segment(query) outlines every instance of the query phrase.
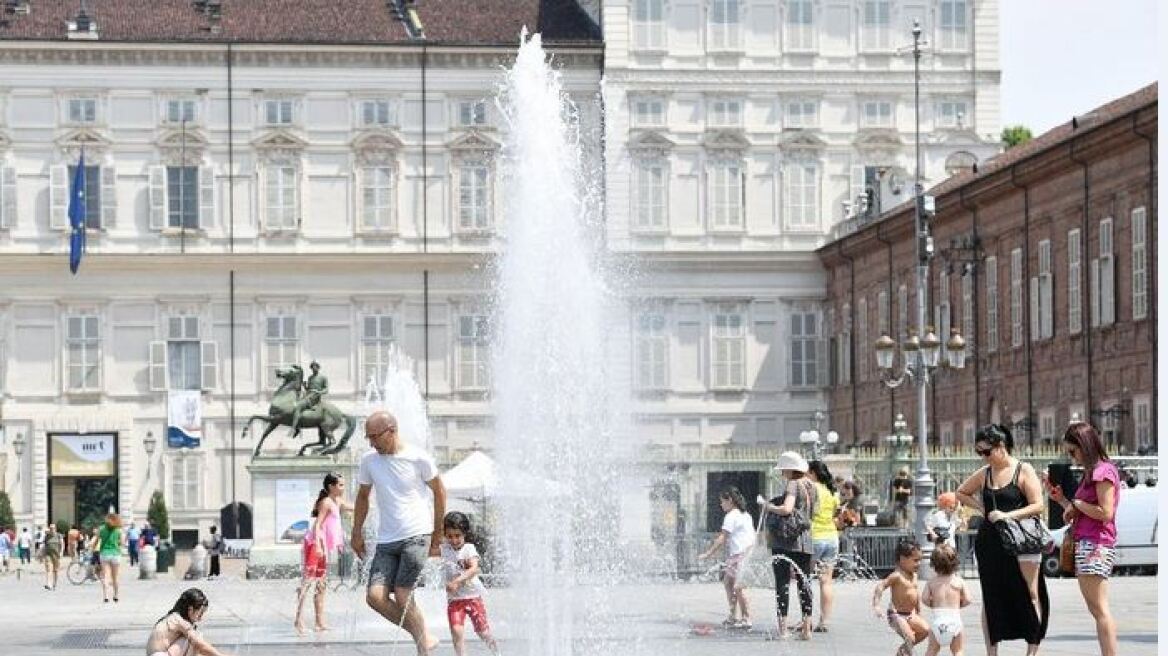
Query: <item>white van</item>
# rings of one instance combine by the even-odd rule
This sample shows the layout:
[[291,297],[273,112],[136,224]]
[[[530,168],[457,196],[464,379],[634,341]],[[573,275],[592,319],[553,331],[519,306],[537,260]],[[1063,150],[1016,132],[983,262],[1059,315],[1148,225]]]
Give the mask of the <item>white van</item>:
[[[1124,488],[1120,490],[1120,501],[1117,514],[1117,552],[1116,569],[1149,568],[1149,573],[1156,574],[1158,534],[1158,488],[1139,484],[1136,488]],[[1043,559],[1043,571],[1049,577],[1058,576],[1059,551],[1057,548]],[[1062,527],[1051,532],[1057,547],[1061,546],[1066,527]]]

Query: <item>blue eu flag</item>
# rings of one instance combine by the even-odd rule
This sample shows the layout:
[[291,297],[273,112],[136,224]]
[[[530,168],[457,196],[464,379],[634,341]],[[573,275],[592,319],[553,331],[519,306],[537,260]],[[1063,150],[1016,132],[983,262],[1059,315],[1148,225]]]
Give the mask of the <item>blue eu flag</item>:
[[72,273],[77,274],[85,248],[86,238],[86,173],[83,149],[70,188],[70,198],[68,208],[68,213],[71,229],[69,266]]

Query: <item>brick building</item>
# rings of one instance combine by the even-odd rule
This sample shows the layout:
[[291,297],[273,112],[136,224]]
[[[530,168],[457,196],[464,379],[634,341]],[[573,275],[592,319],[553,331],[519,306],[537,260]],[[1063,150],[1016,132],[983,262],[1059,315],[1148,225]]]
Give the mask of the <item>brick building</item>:
[[[1020,444],[1056,439],[1075,414],[1098,425],[1119,449],[1129,452],[1156,444],[1155,285],[1157,85],[1152,85],[1083,115],[933,188],[938,210],[932,228],[936,252],[929,274],[929,317],[940,336],[957,327],[968,341],[965,370],[938,370],[929,391],[930,441],[939,445],[970,445],[976,426],[991,421],[1012,424]],[[832,359],[830,422],[848,444],[879,443],[890,431],[896,412],[915,417],[915,391],[910,383],[892,391],[881,384],[872,343],[885,332],[899,342],[915,324],[915,267],[912,204],[904,204],[871,222],[840,224],[836,238],[818,251],[827,273],[828,341]]]

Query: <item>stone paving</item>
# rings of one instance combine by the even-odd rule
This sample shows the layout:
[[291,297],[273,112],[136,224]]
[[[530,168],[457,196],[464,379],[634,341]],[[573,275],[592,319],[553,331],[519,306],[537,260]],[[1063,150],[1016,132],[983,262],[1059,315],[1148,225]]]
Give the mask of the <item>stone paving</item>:
[[[894,654],[897,642],[882,621],[873,617],[869,608],[872,586],[871,582],[837,583],[835,618],[828,634],[816,634],[810,643],[768,639],[774,623],[760,619],[773,612],[773,593],[760,587],[749,591],[757,625],[749,632],[715,628],[724,616],[724,595],[718,583],[667,583],[619,586],[607,592],[617,627],[599,627],[579,639],[575,652],[646,656],[789,654],[794,655]],[[0,634],[5,654],[69,656],[83,653],[142,654],[149,626],[170,607],[180,591],[193,584],[162,575],[158,580],[138,581],[136,569],[127,570],[119,603],[102,604],[100,587],[94,582],[75,587],[62,577],[57,591],[43,590],[41,576],[0,576]],[[361,591],[333,592],[327,600],[332,631],[300,638],[291,629],[296,590],[294,581],[246,581],[230,575],[219,580],[198,582],[211,599],[211,609],[203,624],[204,633],[228,653],[245,656],[347,654],[410,655],[405,634],[387,624],[365,607]],[[1116,577],[1112,583],[1112,609],[1118,623],[1122,656],[1157,654],[1157,577]],[[1093,627],[1074,580],[1062,579],[1048,582],[1053,610],[1050,629],[1040,654],[1046,656],[1098,654]],[[503,653],[536,653],[523,638],[524,628],[511,619],[526,601],[515,589],[501,588],[488,591],[489,613]],[[418,595],[430,626],[443,641],[438,654],[453,654],[445,622],[444,601],[435,590]],[[979,599],[964,614],[967,631],[966,654],[985,653],[978,621]],[[1023,643],[1006,643],[999,652],[1004,656],[1024,653]],[[468,641],[470,654],[489,653],[477,638]]]

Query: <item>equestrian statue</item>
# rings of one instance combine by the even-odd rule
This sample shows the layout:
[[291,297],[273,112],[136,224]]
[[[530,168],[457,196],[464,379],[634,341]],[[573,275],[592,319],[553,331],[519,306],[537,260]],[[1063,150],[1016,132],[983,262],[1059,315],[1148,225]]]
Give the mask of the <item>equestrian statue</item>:
[[[259,456],[265,440],[278,426],[287,426],[293,429],[292,438],[297,439],[304,428],[316,428],[319,440],[300,447],[297,456],[304,456],[309,449],[313,449],[313,455],[332,455],[345,448],[357,425],[357,418],[344,413],[324,398],[328,393],[328,380],[320,371],[320,364],[314,361],[310,365],[312,374],[305,383],[302,366],[292,365],[278,369],[275,374],[282,382],[273,395],[267,415],[252,415],[245,424],[242,435],[245,439],[252,423],[257,420],[263,420],[267,425],[254,451],[254,456]],[[335,440],[333,434],[343,423],[345,427],[339,441]]]

